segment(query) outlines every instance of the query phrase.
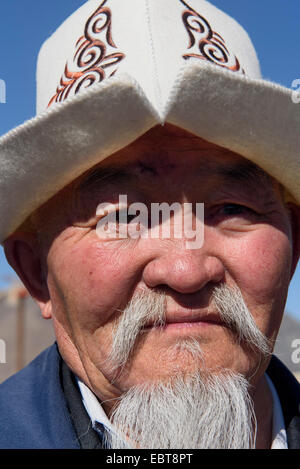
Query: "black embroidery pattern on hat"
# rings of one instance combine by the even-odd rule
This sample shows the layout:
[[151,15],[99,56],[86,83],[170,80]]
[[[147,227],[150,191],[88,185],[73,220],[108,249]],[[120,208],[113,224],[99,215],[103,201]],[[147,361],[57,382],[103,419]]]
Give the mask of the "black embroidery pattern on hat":
[[[65,67],[64,73],[57,88],[56,93],[49,102],[48,107],[55,102],[61,102],[68,98],[68,96],[77,94],[83,88],[87,88],[96,83],[102,82],[107,76],[106,69],[113,67],[118,63],[125,58],[125,54],[118,52],[106,54],[108,47],[117,48],[112,38],[111,28],[112,16],[111,10],[105,6],[108,0],[104,0],[99,7],[88,20],[85,26],[84,35],[76,42],[76,51],[71,64],[67,63]],[[108,77],[113,76],[117,70],[115,67]]]
[[179,0],[186,8],[182,15],[183,22],[189,36],[189,42],[188,49],[192,49],[196,45],[198,52],[184,53],[183,58],[186,60],[193,58],[210,61],[214,64],[235,72],[239,72],[245,74],[244,70],[240,66],[239,60],[228,51],[225,41],[222,36],[213,30],[207,20],[187,4],[184,0]]

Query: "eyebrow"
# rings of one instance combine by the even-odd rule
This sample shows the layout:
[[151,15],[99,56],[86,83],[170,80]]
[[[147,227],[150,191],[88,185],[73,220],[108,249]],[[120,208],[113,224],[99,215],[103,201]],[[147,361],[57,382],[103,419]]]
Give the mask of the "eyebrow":
[[[233,163],[227,166],[216,167],[212,166],[208,171],[210,174],[219,176],[222,181],[226,184],[238,184],[243,186],[243,187],[252,189],[260,187],[266,188],[268,186],[274,189],[272,182],[272,177],[259,167],[250,161],[245,161],[241,162]],[[84,176],[80,180],[77,188],[80,192],[89,189],[102,183],[106,184],[115,184],[127,181],[134,178],[133,167],[134,166],[130,165],[128,167],[122,166],[110,166],[102,167],[98,166],[88,170]]]
[[244,184],[251,187],[258,187],[256,186],[265,187],[268,185],[273,187],[273,179],[263,170],[252,162],[239,162],[229,166],[229,167],[216,168],[216,174],[229,183],[233,183]]
[[130,170],[124,167],[117,167],[110,166],[106,167],[95,167],[90,170],[81,178],[77,187],[78,191],[83,191],[94,186],[100,183],[117,183],[126,180],[130,179],[132,176]]

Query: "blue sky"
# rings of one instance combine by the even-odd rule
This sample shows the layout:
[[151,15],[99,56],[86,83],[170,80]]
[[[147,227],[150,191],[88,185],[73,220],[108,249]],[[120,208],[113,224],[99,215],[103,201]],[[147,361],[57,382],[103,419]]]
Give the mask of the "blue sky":
[[[41,45],[55,30],[66,17],[85,2],[84,0],[1,0],[0,29],[0,78],[6,82],[6,104],[0,103],[0,136],[4,133],[35,115],[35,71],[37,54]],[[264,77],[290,88],[293,80],[300,78],[300,4],[299,0],[217,0],[211,0],[214,4],[228,13],[241,23],[248,32],[256,48],[261,63],[262,73]],[[298,267],[291,285],[286,309],[294,316],[300,320],[300,267]],[[0,247],[0,289],[4,287],[9,277],[14,275],[12,271],[7,264],[2,250]]]

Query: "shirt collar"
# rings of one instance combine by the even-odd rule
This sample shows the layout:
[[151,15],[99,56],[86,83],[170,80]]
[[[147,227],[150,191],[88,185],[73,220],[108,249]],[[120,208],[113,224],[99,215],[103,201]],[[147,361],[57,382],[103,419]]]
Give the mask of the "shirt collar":
[[272,442],[271,449],[288,449],[287,438],[286,430],[284,420],[281,404],[275,387],[272,381],[269,376],[265,374],[272,395],[273,401],[273,413],[272,436]]
[[114,431],[113,425],[112,425],[99,401],[92,391],[78,378],[77,379],[78,386],[81,393],[83,403],[88,414],[92,422],[93,428],[97,429],[96,423],[101,424],[109,430]]

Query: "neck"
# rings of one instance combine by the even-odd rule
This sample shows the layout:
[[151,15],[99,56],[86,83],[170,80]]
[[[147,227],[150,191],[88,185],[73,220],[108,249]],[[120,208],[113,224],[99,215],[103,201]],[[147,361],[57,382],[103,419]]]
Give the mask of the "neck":
[[255,411],[257,422],[257,428],[256,449],[270,449],[272,442],[272,433],[273,411],[273,404],[272,395],[267,381],[265,375],[263,375],[257,385],[255,391],[253,398]]

